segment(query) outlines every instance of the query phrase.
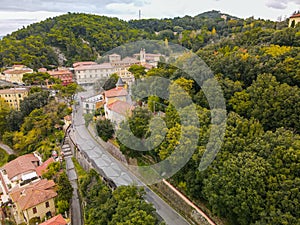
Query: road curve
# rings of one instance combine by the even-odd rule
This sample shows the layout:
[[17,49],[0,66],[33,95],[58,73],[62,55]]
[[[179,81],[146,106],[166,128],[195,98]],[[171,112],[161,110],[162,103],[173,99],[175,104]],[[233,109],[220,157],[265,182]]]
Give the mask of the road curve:
[[117,160],[111,155],[101,146],[98,144],[94,138],[88,131],[84,124],[81,104],[76,107],[77,108],[73,112],[73,129],[70,133],[72,140],[76,142],[77,145],[84,154],[92,164],[94,164],[96,168],[95,169],[101,174],[105,173],[108,177],[112,179],[118,186],[122,185],[126,185],[137,184],[144,187],[146,192],[145,196],[145,200],[153,204],[156,209],[157,214],[169,225],[189,225],[189,223],[169,205],[163,200],[155,193],[144,184],[125,167],[121,162]]

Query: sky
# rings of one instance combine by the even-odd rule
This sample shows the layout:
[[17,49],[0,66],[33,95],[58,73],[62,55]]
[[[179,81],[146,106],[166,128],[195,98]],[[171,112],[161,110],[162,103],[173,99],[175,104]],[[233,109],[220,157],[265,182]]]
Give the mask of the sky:
[[250,17],[266,19],[277,21],[279,17],[283,19],[290,16],[295,11],[300,10],[300,0],[210,0],[17,0],[0,0],[0,36],[8,34],[32,23],[38,22],[47,18],[56,16],[70,12],[80,12],[103,15],[113,17],[117,17],[124,20],[137,19],[141,9],[142,18],[171,18],[179,16],[181,17],[187,15],[194,16],[207,11],[216,10],[235,16],[242,18],[246,18]]

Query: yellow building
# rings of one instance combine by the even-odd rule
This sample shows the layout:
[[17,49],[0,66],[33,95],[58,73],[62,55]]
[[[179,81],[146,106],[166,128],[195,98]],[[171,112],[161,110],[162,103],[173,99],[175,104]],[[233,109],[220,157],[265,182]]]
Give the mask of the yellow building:
[[25,65],[14,65],[12,68],[4,71],[3,72],[5,76],[5,80],[9,82],[20,84],[23,84],[22,78],[23,80],[23,75],[27,73],[33,73],[33,70],[29,68],[24,66]]
[[24,99],[24,98],[28,96],[28,89],[26,88],[9,88],[11,89],[6,89],[0,90],[0,98],[2,98],[8,103],[11,108],[18,110],[20,110],[20,101]]
[[292,15],[289,19],[289,27],[295,27],[300,21],[300,13]]
[[24,223],[29,224],[29,221],[33,218],[38,218],[42,221],[45,217],[50,218],[55,215],[55,206],[54,199],[57,195],[54,189],[55,185],[54,181],[49,181],[44,179],[34,183],[21,188],[18,188],[10,193],[10,197],[13,203],[13,211],[15,219],[18,224]]

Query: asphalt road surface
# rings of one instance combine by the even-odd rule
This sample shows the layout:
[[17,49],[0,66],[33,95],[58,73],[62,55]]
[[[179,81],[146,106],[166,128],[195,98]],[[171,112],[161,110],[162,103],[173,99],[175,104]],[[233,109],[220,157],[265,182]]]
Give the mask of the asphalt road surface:
[[[112,156],[101,146],[96,142],[95,137],[91,136],[86,127],[84,121],[82,113],[82,107],[80,103],[73,112],[73,129],[70,133],[71,137],[77,144],[80,149],[84,153],[91,163],[95,166],[97,170],[100,174],[104,174],[111,179],[112,179],[117,186],[126,185],[137,184],[144,187],[146,192],[145,196],[145,200],[153,204],[156,209],[157,214],[169,225],[188,225],[189,223],[179,214],[170,206],[155,193],[144,184],[125,167],[121,162],[117,160]],[[81,97],[88,96],[91,92],[89,93],[79,93],[78,101]]]

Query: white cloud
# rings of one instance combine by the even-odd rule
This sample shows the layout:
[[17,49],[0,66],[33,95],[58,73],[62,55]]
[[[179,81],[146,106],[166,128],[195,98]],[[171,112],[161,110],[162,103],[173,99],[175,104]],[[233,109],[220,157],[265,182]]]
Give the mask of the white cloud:
[[[271,8],[278,9],[284,9],[288,8],[288,5],[291,4],[298,5],[296,6],[300,7],[300,0],[268,0],[268,3],[267,1],[266,6]],[[295,10],[297,10],[296,8]]]
[[[138,10],[142,10],[142,18],[164,18],[181,17],[187,15],[194,16],[206,11],[213,10],[218,10],[238,17],[245,18],[252,16],[256,18],[260,18],[276,20],[280,16],[284,17],[289,16],[295,11],[300,9],[300,0],[254,0],[250,1],[224,0],[171,0],[82,0],[20,0],[16,1],[10,0],[1,0],[0,9],[0,35],[11,32],[29,23],[26,19],[36,22],[51,17],[70,12],[79,12],[96,14],[116,17],[127,20],[138,18]],[[24,21],[20,20],[12,22],[12,19],[23,19]],[[11,19],[10,22],[6,19]]]
[[109,12],[119,14],[131,14],[137,12],[138,10],[137,6],[132,3],[127,4],[125,3],[112,3],[105,6],[105,7]]
[[105,13],[106,7],[104,6],[111,4],[132,4],[140,7],[150,3],[148,0],[88,0],[90,1],[83,0],[79,0],[75,1],[71,0],[30,0],[32,1],[24,0],[13,1],[9,0],[1,0],[0,11],[28,11],[32,12],[37,11],[45,11],[43,10],[54,12],[64,12],[68,11],[72,12],[74,11],[79,12],[84,11]]

